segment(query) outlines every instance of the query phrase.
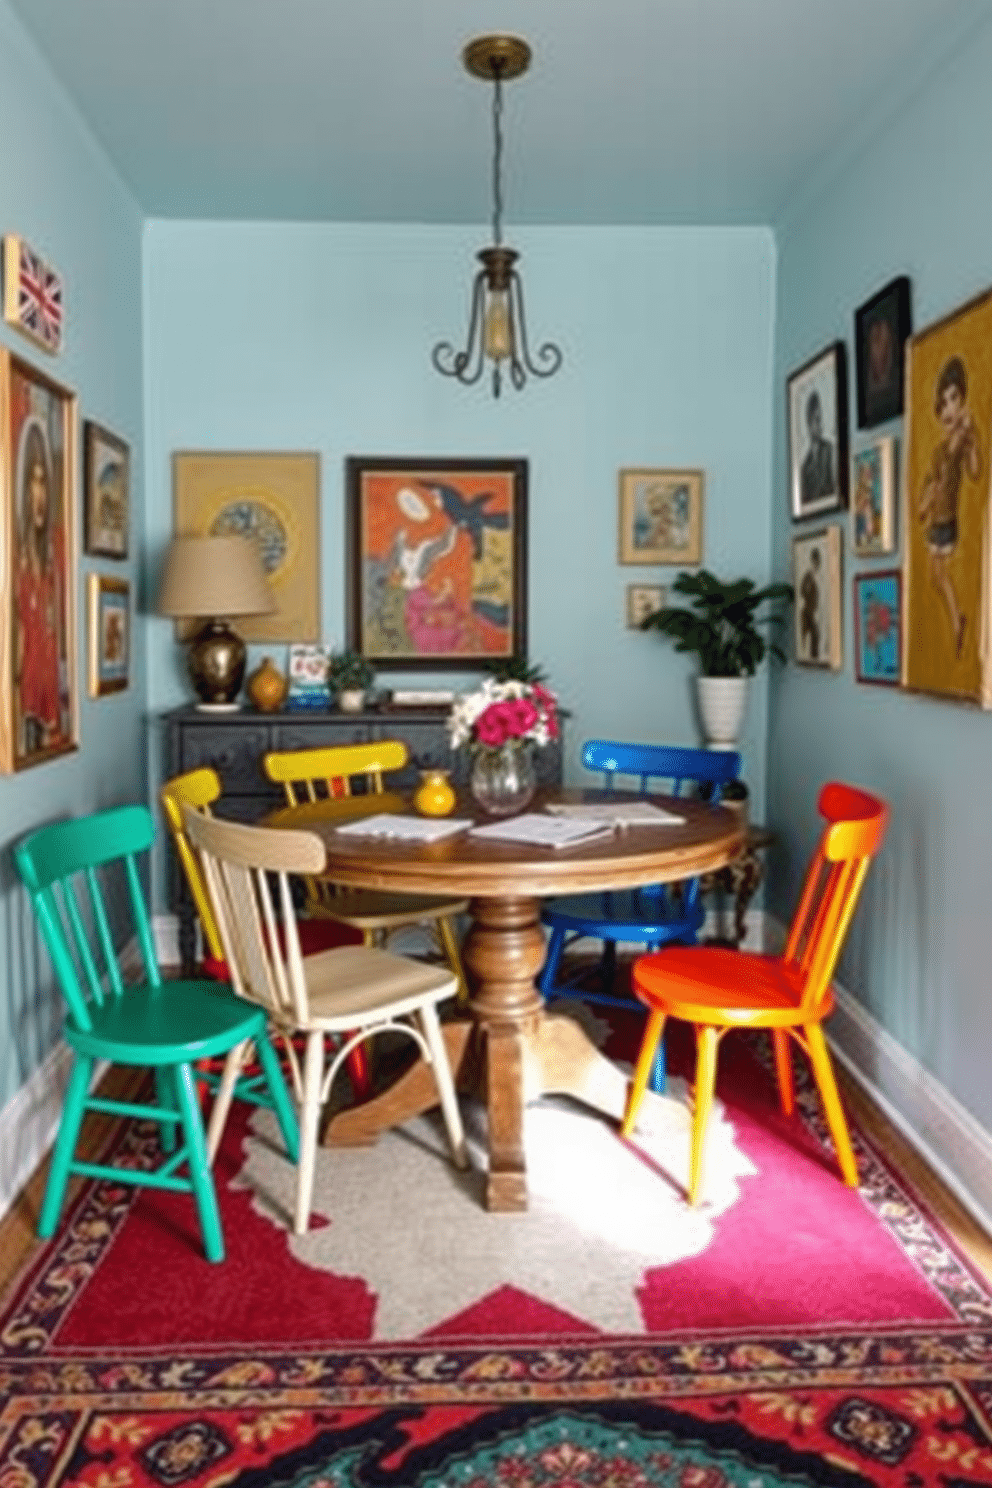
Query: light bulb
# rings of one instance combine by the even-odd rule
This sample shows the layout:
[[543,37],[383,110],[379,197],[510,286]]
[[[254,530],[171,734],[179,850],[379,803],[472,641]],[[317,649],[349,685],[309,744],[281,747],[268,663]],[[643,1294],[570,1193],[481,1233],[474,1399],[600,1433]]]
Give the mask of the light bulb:
[[497,362],[512,355],[513,347],[512,335],[506,291],[495,291],[490,293],[490,299],[485,318],[484,337],[484,352],[490,359]]

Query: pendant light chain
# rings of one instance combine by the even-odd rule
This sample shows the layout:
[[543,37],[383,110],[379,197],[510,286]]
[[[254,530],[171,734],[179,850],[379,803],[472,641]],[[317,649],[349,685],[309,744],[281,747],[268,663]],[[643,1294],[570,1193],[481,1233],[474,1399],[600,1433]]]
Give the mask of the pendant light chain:
[[502,131],[502,68],[497,62],[494,66],[493,124],[494,145],[493,164],[493,239],[495,246],[500,247],[502,242],[501,225],[503,204],[501,179],[502,169],[503,136]]

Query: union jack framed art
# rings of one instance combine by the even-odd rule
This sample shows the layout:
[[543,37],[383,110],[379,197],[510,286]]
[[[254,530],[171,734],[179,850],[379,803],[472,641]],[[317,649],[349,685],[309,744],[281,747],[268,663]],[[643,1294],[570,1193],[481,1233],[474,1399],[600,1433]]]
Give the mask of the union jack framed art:
[[4,319],[49,353],[57,355],[61,346],[63,315],[63,281],[55,269],[44,261],[22,238],[8,233],[3,239],[4,291]]

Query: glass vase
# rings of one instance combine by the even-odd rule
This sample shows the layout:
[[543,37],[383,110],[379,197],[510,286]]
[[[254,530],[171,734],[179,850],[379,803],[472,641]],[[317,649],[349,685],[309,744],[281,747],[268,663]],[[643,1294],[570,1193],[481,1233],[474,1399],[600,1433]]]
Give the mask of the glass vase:
[[486,813],[498,816],[512,815],[523,810],[532,798],[537,784],[531,747],[521,740],[511,740],[498,747],[482,747],[477,750],[473,761],[470,779],[470,788],[474,798]]

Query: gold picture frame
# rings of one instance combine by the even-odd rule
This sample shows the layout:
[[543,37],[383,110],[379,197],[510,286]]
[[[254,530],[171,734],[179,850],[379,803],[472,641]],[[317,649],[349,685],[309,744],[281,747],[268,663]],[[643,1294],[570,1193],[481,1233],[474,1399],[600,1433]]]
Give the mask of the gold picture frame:
[[131,592],[129,582],[92,572],[88,576],[88,614],[89,696],[96,698],[124,690],[129,686],[131,636]]
[[841,528],[837,524],[793,538],[793,579],[795,591],[794,620],[794,657],[799,665],[835,671],[839,671],[843,665],[842,617]]
[[94,421],[85,419],[83,427],[84,552],[88,555],[124,560],[128,557],[130,518],[130,452],[128,444],[118,436]]
[[73,393],[6,348],[0,347],[0,508],[2,519],[0,550],[0,589],[5,597],[0,612],[0,771],[8,773],[41,764],[77,749],[79,721],[76,622],[77,523],[76,490],[77,458],[77,400]]
[[852,552],[860,559],[891,554],[895,549],[895,485],[896,441],[894,436],[883,436],[853,452],[851,463],[851,492],[850,515]]
[[[238,617],[238,633],[247,643],[280,642],[314,642],[320,639],[320,600],[319,457],[316,453],[264,452],[180,452],[173,455],[174,503],[174,532],[180,536],[241,535],[256,539],[276,608],[270,615]],[[177,633],[184,639],[196,628],[196,622],[177,622]]]
[[666,591],[663,585],[649,584],[628,584],[626,588],[626,624],[628,629],[640,629],[642,622],[650,615],[663,608],[666,602]]
[[903,683],[907,688],[992,708],[992,648],[990,600],[992,568],[992,288],[911,337],[906,345],[906,425],[903,488]]
[[703,530],[704,472],[700,469],[666,469],[624,468],[619,471],[619,562],[626,565],[697,565],[702,562]]

